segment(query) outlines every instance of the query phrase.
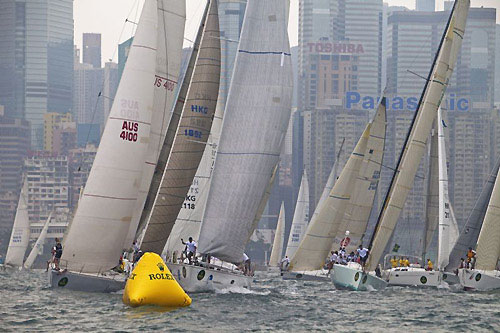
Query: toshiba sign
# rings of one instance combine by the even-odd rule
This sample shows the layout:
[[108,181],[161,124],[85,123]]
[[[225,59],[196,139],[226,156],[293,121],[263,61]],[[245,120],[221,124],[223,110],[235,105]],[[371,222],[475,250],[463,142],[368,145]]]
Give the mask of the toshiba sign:
[[339,54],[343,53],[356,54],[360,54],[364,53],[364,49],[362,44],[341,43],[319,42],[314,43],[306,43],[309,48],[309,52],[318,52]]

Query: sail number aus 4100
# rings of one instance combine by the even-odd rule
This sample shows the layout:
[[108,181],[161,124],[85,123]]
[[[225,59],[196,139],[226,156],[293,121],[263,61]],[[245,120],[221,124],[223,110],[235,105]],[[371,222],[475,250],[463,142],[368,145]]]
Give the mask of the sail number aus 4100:
[[124,121],[122,126],[122,130],[120,134],[120,138],[123,140],[127,141],[136,142],[138,137],[138,128],[139,124],[137,122],[125,121]]

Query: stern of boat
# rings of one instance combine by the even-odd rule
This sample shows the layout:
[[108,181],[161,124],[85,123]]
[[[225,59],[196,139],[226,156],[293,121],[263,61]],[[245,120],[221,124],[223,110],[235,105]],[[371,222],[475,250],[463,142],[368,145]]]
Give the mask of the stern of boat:
[[124,274],[119,275],[105,276],[71,272],[64,270],[62,271],[54,270],[49,271],[49,282],[51,287],[55,289],[69,289],[74,291],[93,292],[105,293],[116,292],[124,289],[126,281],[126,278]]
[[343,265],[335,264],[333,270],[332,281],[336,288],[341,289],[347,289],[355,291],[359,291],[378,290],[384,289],[387,285],[386,281],[370,273],[362,271],[361,266],[357,265]]
[[472,269],[459,269],[458,277],[461,285],[465,290],[469,291],[471,290],[484,291],[500,289],[500,271],[485,271]]

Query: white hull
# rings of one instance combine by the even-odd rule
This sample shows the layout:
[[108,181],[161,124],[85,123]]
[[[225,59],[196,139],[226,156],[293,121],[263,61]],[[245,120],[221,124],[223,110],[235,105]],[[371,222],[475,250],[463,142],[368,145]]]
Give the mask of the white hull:
[[427,271],[422,268],[411,268],[395,268],[385,271],[383,276],[385,277],[388,282],[388,286],[405,286],[428,287],[437,287],[442,283],[442,279],[441,272],[437,271]]
[[327,271],[306,271],[300,272],[286,271],[282,271],[281,274],[283,280],[297,280],[312,281],[327,282],[330,280],[330,276]]
[[387,282],[371,273],[365,272],[362,271],[361,266],[357,264],[353,265],[341,265],[335,264],[333,270],[332,281],[336,288],[341,289],[347,289],[357,291],[382,290],[387,286]]
[[250,288],[254,277],[244,275],[238,271],[232,271],[228,269],[219,267],[209,268],[181,263],[167,263],[167,266],[177,281],[186,292],[211,292],[235,287]]
[[463,269],[459,269],[458,278],[459,276],[460,283],[464,290],[469,290],[486,291],[491,290],[500,289],[500,271],[490,271]]
[[52,288],[68,289],[76,291],[108,293],[123,290],[126,282],[126,278],[124,274],[119,274],[107,276],[99,275],[94,275],[64,271],[61,272],[52,270],[49,275],[50,284]]

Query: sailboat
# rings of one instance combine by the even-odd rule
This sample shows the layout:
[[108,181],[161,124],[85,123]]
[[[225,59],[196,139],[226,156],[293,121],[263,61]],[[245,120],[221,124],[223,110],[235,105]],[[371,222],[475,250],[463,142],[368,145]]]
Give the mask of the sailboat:
[[425,152],[426,144],[440,105],[453,71],[461,45],[465,29],[470,0],[456,0],[439,47],[421,96],[407,137],[382,208],[377,223],[375,230],[368,247],[370,250],[366,264],[362,269],[340,265],[334,268],[333,282],[337,286],[343,286],[349,289],[357,290],[384,289],[388,283],[381,278],[379,263],[390,239],[405,203],[408,194],[413,184],[420,161]]
[[[445,137],[445,124],[442,115],[443,110],[439,108],[437,121],[438,133],[432,133],[430,154],[431,156],[431,161],[429,183],[429,190],[431,194],[428,201],[428,213],[427,228],[424,228],[424,254],[432,239],[433,232],[438,225],[438,247],[437,270],[427,270],[424,268],[425,264],[425,254],[420,259],[423,265],[419,267],[414,266],[393,268],[386,271],[387,278],[389,285],[408,286],[417,286],[436,287],[443,284],[443,282],[449,283],[458,282],[458,279],[452,279],[456,276],[451,272],[446,272],[445,269],[449,262],[450,253],[456,242],[459,234],[457,222],[454,213],[453,208],[449,200]],[[433,211],[436,206],[438,213],[437,219],[434,219],[434,213],[429,213],[429,209]],[[434,187],[438,187],[438,195],[432,195],[436,192]],[[433,164],[438,164],[438,171]],[[437,196],[438,205],[434,203]]]
[[[180,33],[179,43],[182,43],[183,29],[185,18],[185,5],[184,1],[164,0],[145,0],[134,40],[131,46],[128,58],[101,140],[92,168],[72,222],[63,244],[63,253],[60,263],[61,270],[53,270],[49,276],[52,287],[63,287],[75,290],[97,292],[111,292],[123,289],[126,276],[110,271],[117,265],[132,223],[135,205],[138,200],[144,166],[148,161],[148,151],[151,140],[152,122],[155,118],[153,114],[157,112],[163,114],[172,110],[170,105],[162,105],[159,109],[155,107],[155,94],[164,94],[175,88],[176,83],[157,73],[158,67],[167,65],[170,61],[180,61],[180,46],[178,54],[167,52],[165,42],[171,38],[170,34],[176,35]],[[172,25],[172,29],[165,27],[166,22]]]
[[28,184],[27,179],[24,179],[22,188],[20,194],[15,216],[11,235],[4,264],[7,267],[17,267],[22,268],[26,250],[28,249],[30,234],[30,225],[28,211]]
[[49,225],[51,221],[52,213],[51,211],[41,231],[39,236],[36,241],[30,253],[24,263],[24,268],[26,269],[30,269],[33,265],[38,255],[41,255],[43,252],[43,245],[45,241],[47,234]]
[[196,265],[181,263],[173,263],[169,265],[173,274],[185,291],[211,291],[232,286],[239,287],[250,287],[253,279],[251,275],[245,275],[235,267],[243,262],[245,247],[256,227],[255,221],[262,206],[263,199],[273,178],[291,113],[292,78],[290,50],[287,29],[288,1],[278,0],[253,0],[248,2],[243,24],[224,116],[223,125],[207,202],[201,225],[198,251],[207,259]]
[[276,230],[269,262],[269,268],[273,269],[281,267],[281,259],[283,250],[285,234],[285,217],[284,202],[282,202],[280,209]]
[[304,169],[300,186],[296,205],[291,227],[289,235],[287,247],[285,253],[285,255],[289,258],[293,257],[300,243],[304,236],[309,220],[309,188],[306,170]]

